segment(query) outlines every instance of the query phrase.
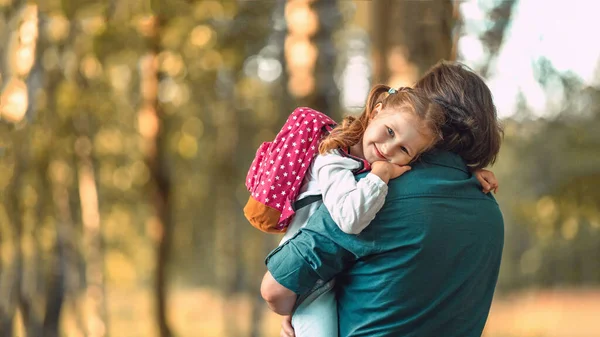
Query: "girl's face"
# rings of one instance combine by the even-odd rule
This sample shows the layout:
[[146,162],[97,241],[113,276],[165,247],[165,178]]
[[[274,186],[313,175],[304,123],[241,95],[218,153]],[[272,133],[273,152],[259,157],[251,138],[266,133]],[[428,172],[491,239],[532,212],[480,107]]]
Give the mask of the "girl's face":
[[382,109],[380,104],[372,111],[372,117],[366,129],[361,142],[351,147],[351,153],[366,160],[370,163],[377,161],[387,161],[394,164],[403,165],[407,165],[430,145],[434,139],[433,135],[423,134],[419,119],[410,113],[404,112],[396,112],[386,109]]

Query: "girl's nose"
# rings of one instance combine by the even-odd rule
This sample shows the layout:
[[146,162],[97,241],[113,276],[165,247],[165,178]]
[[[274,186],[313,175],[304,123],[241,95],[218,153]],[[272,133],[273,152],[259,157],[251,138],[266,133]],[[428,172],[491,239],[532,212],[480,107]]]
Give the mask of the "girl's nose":
[[400,145],[399,142],[393,140],[389,140],[385,145],[383,149],[383,151],[385,151],[384,155],[388,156],[392,156]]
[[385,157],[390,158],[393,156],[394,152],[393,150],[394,148],[392,144],[384,144],[386,145],[382,147],[382,153]]

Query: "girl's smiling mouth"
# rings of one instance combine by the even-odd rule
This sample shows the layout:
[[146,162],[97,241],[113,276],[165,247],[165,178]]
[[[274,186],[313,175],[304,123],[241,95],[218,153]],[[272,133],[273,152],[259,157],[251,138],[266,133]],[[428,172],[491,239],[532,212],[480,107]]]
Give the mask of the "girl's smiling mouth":
[[374,145],[375,152],[377,156],[383,160],[387,161],[387,159],[378,149],[376,145]]

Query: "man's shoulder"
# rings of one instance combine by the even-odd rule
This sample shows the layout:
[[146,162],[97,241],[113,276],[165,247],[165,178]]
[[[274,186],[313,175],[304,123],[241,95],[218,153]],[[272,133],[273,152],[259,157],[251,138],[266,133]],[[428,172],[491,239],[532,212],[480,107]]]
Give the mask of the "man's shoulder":
[[389,182],[388,198],[401,197],[435,196],[442,197],[450,197],[485,198],[485,194],[480,191],[479,184],[476,179],[472,175],[462,159],[457,155],[453,153],[444,151],[432,151],[423,155],[417,162],[412,165],[412,170],[406,173],[400,177]]
[[[451,170],[465,173],[469,173],[469,170],[462,158],[458,155],[454,153],[446,151],[438,150],[431,150],[420,157],[413,165],[413,169],[419,170],[424,169],[436,168],[438,170],[447,171]],[[427,171],[430,173],[433,171]]]

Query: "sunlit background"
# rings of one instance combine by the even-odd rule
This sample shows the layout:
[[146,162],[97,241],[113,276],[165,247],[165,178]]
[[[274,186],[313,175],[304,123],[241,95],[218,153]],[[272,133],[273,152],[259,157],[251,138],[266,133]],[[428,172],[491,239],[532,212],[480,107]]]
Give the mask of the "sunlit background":
[[241,210],[248,197],[243,181],[258,144],[273,137],[294,106],[309,106],[337,118],[359,112],[373,83],[410,86],[439,59],[460,60],[484,77],[491,88],[506,131],[500,158],[492,169],[501,181],[497,198],[504,213],[506,228],[505,252],[496,295],[484,337],[600,337],[600,87],[599,2],[590,0],[554,1],[530,0],[407,1],[395,0],[127,0],[0,0],[0,336],[131,337],[203,336],[210,337],[278,337],[279,318],[268,311],[257,293],[267,254],[281,238],[259,232],[246,223]]

